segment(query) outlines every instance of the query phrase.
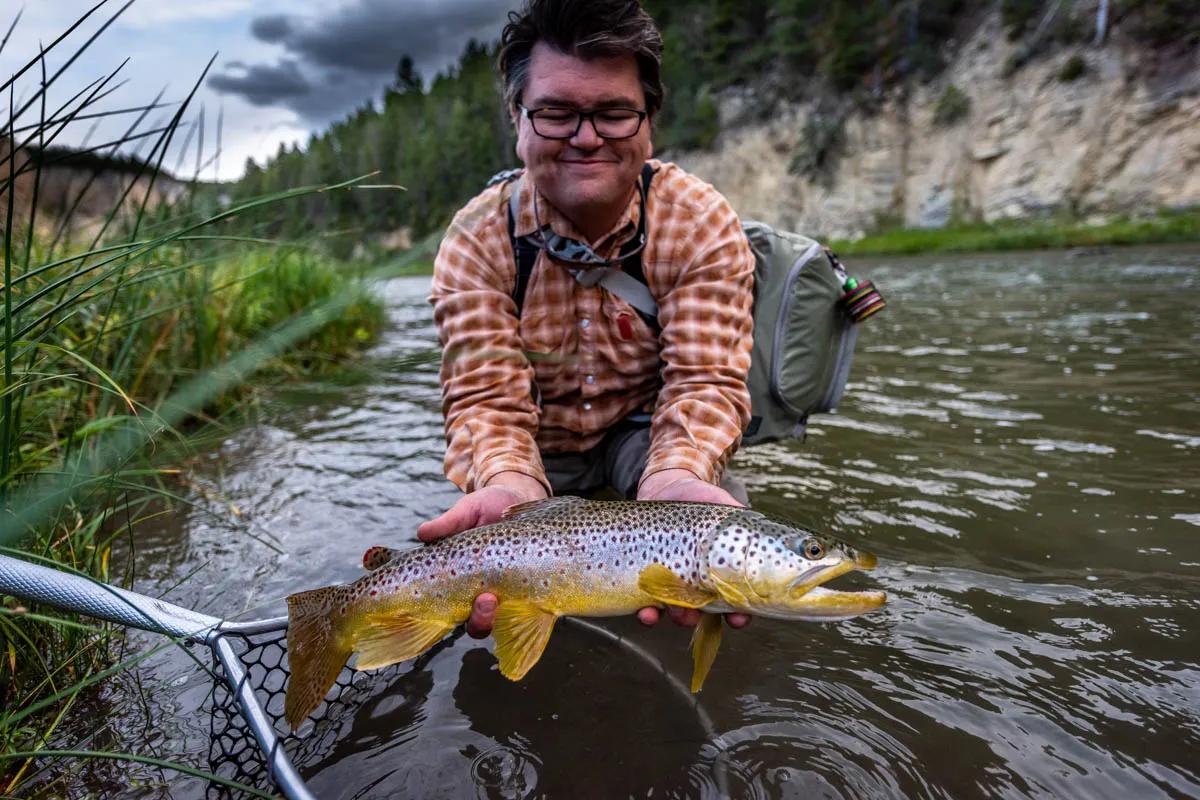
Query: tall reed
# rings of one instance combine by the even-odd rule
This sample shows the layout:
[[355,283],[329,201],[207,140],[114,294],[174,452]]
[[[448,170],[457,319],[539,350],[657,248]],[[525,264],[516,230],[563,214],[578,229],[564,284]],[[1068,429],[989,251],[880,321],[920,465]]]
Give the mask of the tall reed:
[[[124,64],[56,106],[48,92],[128,6],[102,0],[0,87],[0,223],[3,237],[0,348],[4,378],[0,401],[0,550],[108,581],[122,582],[131,565],[113,562],[118,537],[136,538],[139,526],[175,496],[171,485],[179,456],[203,425],[249,400],[248,378],[263,369],[290,375],[348,355],[372,339],[384,321],[381,306],[370,292],[364,269],[334,262],[309,243],[275,241],[255,236],[248,220],[267,219],[273,208],[318,192],[349,191],[359,180],[331,186],[298,188],[224,207],[213,188],[175,179],[162,169],[170,157],[181,164],[195,140],[196,175],[217,157],[203,153],[203,114],[192,107],[203,73],[183,100],[111,108]],[[0,795],[18,792],[46,762],[64,755],[48,748],[74,707],[99,678],[130,665],[128,659],[113,667],[115,633],[104,626],[24,604],[17,598],[0,596]],[[149,155],[128,163],[118,191],[101,214],[86,213],[100,173],[94,172],[48,214],[44,211],[46,178],[73,158],[54,145],[73,126],[117,116],[132,120],[122,134],[86,150],[110,159],[134,142],[149,145]],[[51,72],[46,63],[90,20],[102,24]],[[143,756],[67,747],[70,757],[146,760]],[[151,111],[170,110],[169,121],[150,123]],[[12,42],[13,24],[0,49]]]

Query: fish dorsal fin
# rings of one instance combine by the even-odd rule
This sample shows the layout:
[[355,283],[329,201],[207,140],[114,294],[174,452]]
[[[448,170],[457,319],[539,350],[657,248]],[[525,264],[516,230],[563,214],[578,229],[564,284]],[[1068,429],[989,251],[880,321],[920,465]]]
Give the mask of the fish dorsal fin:
[[721,599],[727,604],[740,611],[752,612],[750,601],[743,592],[731,583],[717,575],[710,573],[709,578],[716,587]]
[[359,654],[355,667],[359,669],[375,669],[416,657],[432,646],[453,629],[455,623],[445,620],[420,619],[406,614],[376,614],[368,617],[365,629],[356,637],[354,650]]
[[689,608],[701,608],[718,599],[715,593],[692,585],[661,564],[651,564],[642,570],[639,576],[638,585],[641,590],[656,600],[665,604]]
[[690,688],[694,694],[700,691],[718,651],[721,642],[722,632],[722,615],[705,613],[701,615],[701,619],[694,631],[691,643],[694,669]]
[[582,498],[574,496],[562,496],[541,499],[517,504],[510,506],[503,511],[501,519],[507,521],[513,521],[517,520],[528,521],[541,518],[559,513],[579,504],[588,502]]
[[495,654],[498,660],[500,672],[512,681],[520,680],[539,660],[548,642],[558,615],[546,610],[527,600],[515,599],[501,600],[497,608],[492,631],[495,642]]
[[364,552],[363,559],[363,568],[369,571],[374,571],[388,563],[399,555],[401,551],[381,546],[374,546],[369,548]]

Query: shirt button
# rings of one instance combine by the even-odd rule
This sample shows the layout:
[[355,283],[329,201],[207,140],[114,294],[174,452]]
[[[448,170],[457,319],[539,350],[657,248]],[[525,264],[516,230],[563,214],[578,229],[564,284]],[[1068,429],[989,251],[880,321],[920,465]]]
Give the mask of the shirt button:
[[585,411],[590,411],[593,405],[589,402],[585,402],[582,407]]
[[590,374],[585,377],[585,382],[588,384],[594,384],[595,382],[595,376]]
[[586,318],[579,321],[580,327],[584,329],[588,328],[590,324],[590,320]]

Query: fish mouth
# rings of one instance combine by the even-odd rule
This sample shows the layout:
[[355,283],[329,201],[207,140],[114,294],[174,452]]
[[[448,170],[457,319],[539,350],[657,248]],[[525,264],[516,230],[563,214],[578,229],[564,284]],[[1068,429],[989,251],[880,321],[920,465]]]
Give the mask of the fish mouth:
[[825,621],[849,618],[878,609],[886,603],[886,593],[879,591],[862,591],[848,592],[815,587],[799,598],[793,598],[786,612],[786,618],[811,621]]
[[804,574],[796,578],[788,588],[788,593],[792,599],[797,599],[807,594],[816,588],[839,576],[856,569],[869,570],[877,567],[877,558],[869,552],[858,550],[853,550],[849,553],[850,557],[845,559],[835,565]]

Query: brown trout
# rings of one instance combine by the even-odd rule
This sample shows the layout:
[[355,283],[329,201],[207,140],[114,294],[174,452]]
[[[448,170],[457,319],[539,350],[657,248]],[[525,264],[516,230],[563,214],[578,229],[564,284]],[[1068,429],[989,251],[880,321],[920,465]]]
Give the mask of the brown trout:
[[286,718],[294,729],[318,706],[352,653],[358,653],[357,669],[374,669],[418,656],[468,618],[476,594],[493,591],[499,598],[492,635],[501,674],[519,681],[539,660],[559,616],[611,616],[629,614],[645,606],[673,605],[706,611],[693,636],[693,693],[700,690],[721,640],[721,613],[735,611],[789,620],[838,620],[876,609],[886,601],[883,592],[839,592],[818,586],[855,568],[871,569],[877,561],[872,555],[747,508],[701,503],[629,501],[609,502],[560,497],[511,507],[498,522],[402,552],[374,546],[364,554],[364,567],[371,572],[354,583],[302,592],[289,597],[288,651],[291,670],[285,703]]

